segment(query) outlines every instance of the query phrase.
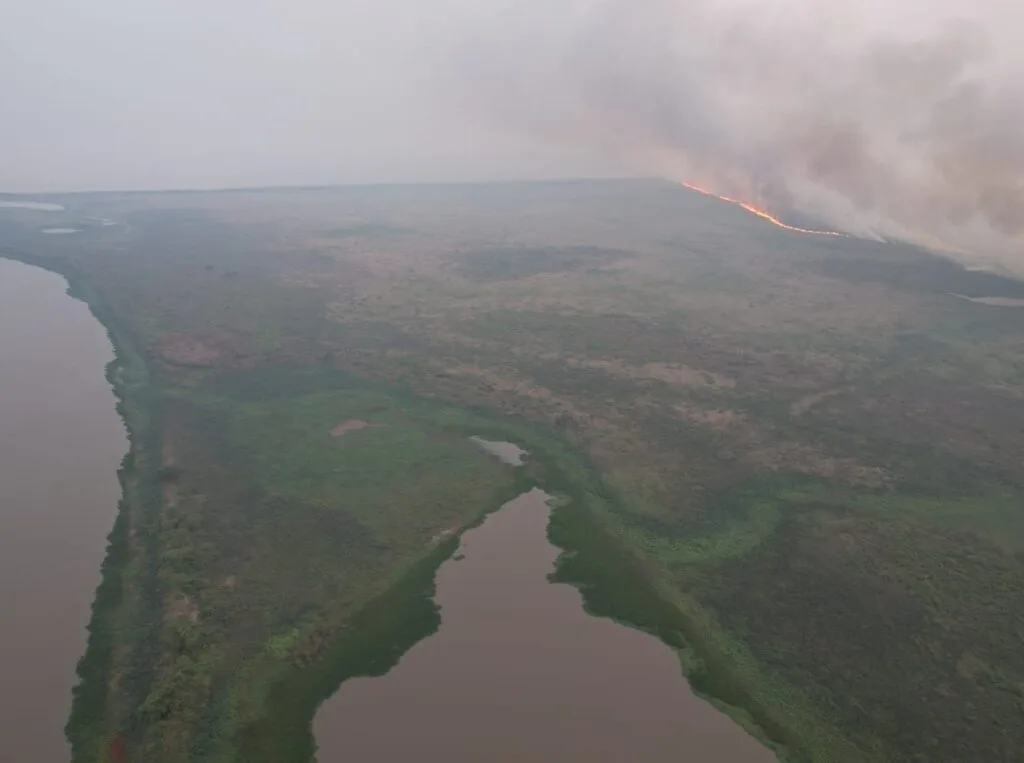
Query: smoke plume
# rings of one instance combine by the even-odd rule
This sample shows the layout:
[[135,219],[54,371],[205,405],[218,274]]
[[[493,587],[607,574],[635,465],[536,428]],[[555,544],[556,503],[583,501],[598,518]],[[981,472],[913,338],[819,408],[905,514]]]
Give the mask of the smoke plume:
[[862,0],[858,4],[807,0],[568,0],[539,9],[517,5],[496,24],[481,26],[459,51],[460,90],[470,106],[496,123],[570,145],[584,144],[618,158],[631,169],[695,183],[721,194],[754,202],[781,214],[800,212],[857,235],[904,237],[1024,272],[1024,65],[1014,30],[1024,29],[1024,6],[1013,0]]

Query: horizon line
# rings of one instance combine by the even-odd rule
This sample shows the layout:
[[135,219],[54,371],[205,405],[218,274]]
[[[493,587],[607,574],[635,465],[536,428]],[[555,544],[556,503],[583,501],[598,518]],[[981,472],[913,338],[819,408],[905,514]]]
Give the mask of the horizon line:
[[19,191],[0,190],[0,197],[34,197],[111,194],[171,194],[288,191],[320,191],[346,189],[399,187],[463,187],[505,185],[553,185],[558,184],[654,181],[672,183],[668,179],[656,176],[573,176],[525,179],[467,180],[437,181],[377,181],[342,183],[223,186],[123,189],[81,189],[77,190]]

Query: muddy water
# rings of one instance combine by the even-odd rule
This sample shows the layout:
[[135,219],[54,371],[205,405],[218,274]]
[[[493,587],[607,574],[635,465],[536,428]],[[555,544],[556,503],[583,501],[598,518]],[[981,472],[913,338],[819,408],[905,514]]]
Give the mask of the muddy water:
[[116,471],[128,444],[104,370],[113,353],[104,331],[84,304],[68,297],[64,279],[45,271],[0,258],[0,623],[0,760],[33,763],[67,763],[69,752],[63,731],[68,716],[76,662],[84,650],[89,613],[108,534],[114,522],[119,493]]
[[483,450],[488,453],[495,456],[505,463],[514,466],[519,466],[523,464],[527,452],[513,443],[498,441],[492,441],[476,436],[469,438]]
[[319,763],[406,763],[413,760],[431,763],[535,763],[558,760],[568,763],[682,763],[769,763],[776,758],[723,714],[691,693],[673,652],[651,636],[585,614],[579,593],[572,587],[547,582],[558,552],[545,537],[549,511],[545,494],[536,489],[516,499],[463,538],[461,560],[450,560],[438,571],[438,598],[443,622],[438,633],[415,646],[385,677],[351,679],[320,710],[315,725]]

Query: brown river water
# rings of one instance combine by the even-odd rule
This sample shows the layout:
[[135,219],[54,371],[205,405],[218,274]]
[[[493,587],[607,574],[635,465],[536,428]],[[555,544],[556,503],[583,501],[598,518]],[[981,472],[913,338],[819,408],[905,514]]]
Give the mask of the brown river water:
[[104,330],[84,304],[66,295],[67,283],[58,275],[0,258],[0,617],[0,762],[67,763],[69,751],[63,731],[69,712],[76,663],[85,648],[87,624],[108,534],[114,522],[120,490],[115,471],[128,447],[124,429],[115,409],[115,398],[103,372],[114,354]]
[[437,598],[443,620],[439,632],[412,648],[385,677],[350,679],[322,707],[315,721],[318,763],[554,763],[771,763],[776,757],[719,710],[690,692],[675,653],[652,636],[585,614],[580,594],[572,587],[547,581],[558,554],[545,535],[550,511],[545,493],[535,489],[511,502],[463,537],[460,552],[437,572]]

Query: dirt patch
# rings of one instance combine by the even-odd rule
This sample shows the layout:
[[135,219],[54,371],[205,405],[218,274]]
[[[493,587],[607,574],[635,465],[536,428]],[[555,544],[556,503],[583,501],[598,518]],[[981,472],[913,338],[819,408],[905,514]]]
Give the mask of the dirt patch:
[[674,406],[674,410],[687,421],[711,428],[716,431],[722,432],[731,431],[747,423],[747,417],[739,412],[726,409],[706,409],[683,404]]
[[177,507],[179,500],[179,495],[177,485],[172,482],[164,482],[162,485],[162,495],[164,503],[167,507],[172,508]]
[[367,428],[376,428],[383,425],[375,424],[359,419],[350,419],[340,423],[330,430],[331,435],[335,437],[341,437],[349,433],[361,430]]
[[736,385],[735,381],[722,375],[699,369],[690,368],[679,364],[663,363],[654,362],[643,365],[634,372],[637,378],[649,379],[662,381],[671,385],[689,387],[713,386],[732,390]]
[[177,591],[171,595],[165,608],[165,615],[168,620],[177,619],[186,619],[193,624],[199,622],[199,612],[198,608],[195,604],[188,596],[181,592]]
[[793,415],[799,415],[805,412],[818,403],[823,401],[828,398],[840,394],[847,389],[844,387],[838,387],[807,395],[792,403],[790,407],[790,413]]
[[492,370],[472,364],[457,363],[442,367],[443,373],[450,376],[471,377],[478,379],[487,387],[493,399],[506,398],[510,394],[539,403],[547,407],[552,415],[560,414],[569,416],[577,422],[585,422],[591,418],[587,413],[576,407],[566,398],[558,396],[554,392],[523,377],[515,377],[500,374]]
[[162,456],[163,464],[159,473],[159,478],[164,502],[166,506],[173,508],[178,505],[179,495],[177,482],[180,471],[176,465],[173,443],[170,437],[165,437],[162,450]]
[[714,387],[733,389],[736,385],[735,381],[723,375],[676,363],[652,362],[639,366],[630,366],[618,360],[596,360],[572,358],[566,362],[570,367],[600,370],[615,377],[639,380],[660,381],[671,386],[689,388]]
[[850,484],[875,488],[885,485],[889,480],[888,472],[880,467],[864,465],[852,459],[833,456],[810,444],[778,439],[769,432],[763,430],[742,413],[723,409],[705,409],[692,405],[677,405],[672,408],[681,419],[730,436],[744,460],[753,465],[775,471],[794,471],[840,481]]
[[430,544],[435,545],[456,533],[460,530],[460,526],[456,526],[441,531],[432,536]]
[[755,443],[746,454],[747,459],[754,464],[775,471],[795,471],[828,479],[837,480],[847,484],[871,488],[883,487],[890,482],[890,477],[886,470],[880,467],[864,465],[852,459],[829,455],[812,446],[795,442],[778,441],[774,442]]
[[191,334],[169,333],[163,335],[158,342],[158,350],[163,360],[173,365],[209,367],[214,366],[236,366],[241,364],[244,359],[236,346],[236,341],[228,334]]
[[123,735],[118,735],[109,744],[107,756],[109,763],[126,763],[127,759],[127,748],[125,739]]

